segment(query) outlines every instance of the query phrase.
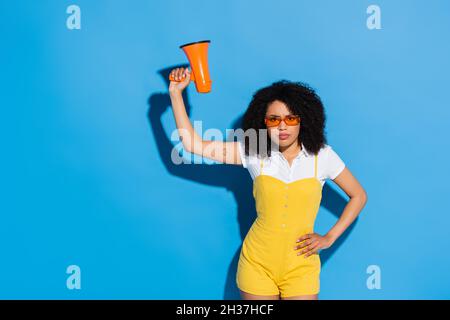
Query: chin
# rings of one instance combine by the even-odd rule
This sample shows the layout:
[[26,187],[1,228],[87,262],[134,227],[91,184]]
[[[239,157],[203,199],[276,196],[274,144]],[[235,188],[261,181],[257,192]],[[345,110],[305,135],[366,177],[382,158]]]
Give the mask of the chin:
[[288,146],[292,144],[293,142],[294,141],[284,140],[279,140],[279,145],[285,147],[283,146]]

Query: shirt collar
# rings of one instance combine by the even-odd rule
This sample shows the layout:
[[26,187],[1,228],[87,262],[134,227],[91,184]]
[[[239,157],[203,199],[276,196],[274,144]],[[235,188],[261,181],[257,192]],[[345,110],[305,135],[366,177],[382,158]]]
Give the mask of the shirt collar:
[[[310,155],[306,149],[303,143],[301,143],[302,150],[299,153],[296,157],[296,158],[300,158],[303,154],[306,158],[307,157]],[[279,150],[275,150],[273,151],[272,152],[272,153],[280,155],[282,155],[282,154]]]
[[308,157],[310,155],[303,144],[303,143],[301,144],[302,148],[301,153],[300,151],[299,155],[302,154],[306,157]]

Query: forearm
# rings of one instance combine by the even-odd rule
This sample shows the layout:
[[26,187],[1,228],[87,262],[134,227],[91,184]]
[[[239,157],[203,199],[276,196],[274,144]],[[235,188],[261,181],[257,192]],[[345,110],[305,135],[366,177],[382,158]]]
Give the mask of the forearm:
[[352,197],[345,207],[340,217],[333,227],[329,230],[326,236],[330,238],[332,242],[335,242],[341,235],[353,222],[359,214],[364,206],[366,202],[366,195],[362,194]]
[[180,138],[183,144],[184,149],[189,152],[198,152],[201,147],[202,141],[201,137],[196,133],[187,114],[186,109],[181,92],[170,92],[170,97],[172,104],[172,109]]

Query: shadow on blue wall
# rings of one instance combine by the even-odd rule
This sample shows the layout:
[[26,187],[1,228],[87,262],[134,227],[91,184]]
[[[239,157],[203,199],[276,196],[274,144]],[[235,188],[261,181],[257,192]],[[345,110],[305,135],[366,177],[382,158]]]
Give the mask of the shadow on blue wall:
[[[169,94],[164,92],[152,93],[148,100],[149,109],[147,114],[160,157],[169,173],[181,178],[212,186],[225,188],[233,194],[237,205],[237,217],[242,243],[256,216],[255,203],[252,192],[252,180],[247,170],[240,166],[234,165],[218,165],[198,164],[188,166],[174,164],[171,160],[171,155],[174,145],[164,130],[161,120],[161,116],[171,105]],[[326,183],[324,187],[321,205],[338,218],[348,201]],[[230,262],[226,278],[223,296],[225,300],[241,298],[235,280],[241,247],[240,245]],[[332,247],[321,252],[320,256],[323,267],[328,260],[338,249],[349,235],[355,226],[356,220],[335,243]],[[189,65],[183,64],[163,69],[158,72],[165,82],[167,89],[169,85],[168,77],[171,70],[178,67],[185,67]],[[188,116],[190,116],[191,107],[187,95],[187,90],[183,90],[183,96]],[[241,128],[242,115],[233,122],[232,129]]]

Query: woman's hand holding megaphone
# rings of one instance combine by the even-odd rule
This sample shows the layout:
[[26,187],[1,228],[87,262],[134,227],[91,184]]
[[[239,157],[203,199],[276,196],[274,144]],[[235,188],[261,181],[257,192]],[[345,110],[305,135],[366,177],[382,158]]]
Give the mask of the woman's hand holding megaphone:
[[182,93],[181,92],[189,85],[190,81],[190,71],[186,68],[180,67],[182,68],[176,68],[172,70],[170,74],[170,78],[175,80],[171,80],[169,86],[169,92],[173,93],[178,92]]

